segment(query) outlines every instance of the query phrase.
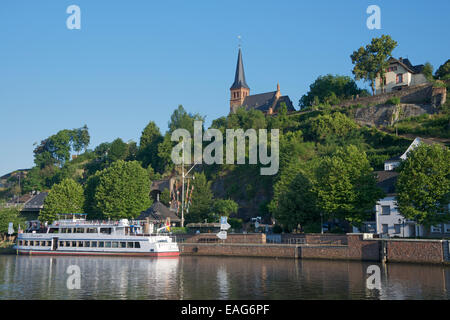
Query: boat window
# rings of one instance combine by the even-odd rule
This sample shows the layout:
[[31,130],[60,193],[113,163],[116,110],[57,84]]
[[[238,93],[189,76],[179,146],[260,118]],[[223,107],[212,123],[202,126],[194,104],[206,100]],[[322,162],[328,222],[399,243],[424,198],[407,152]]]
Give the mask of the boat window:
[[65,246],[68,247],[72,246],[71,245],[71,242],[70,241],[66,241],[66,242]]
[[23,242],[22,240],[19,240],[18,243],[19,246],[21,246]]
[[77,247],[77,242],[76,241],[72,241],[72,247]]
[[127,248],[133,248],[133,244],[135,243],[131,242],[127,242]]
[[91,247],[97,247],[97,241],[92,241],[91,243]]
[[59,245],[60,247],[64,247],[64,243],[66,242],[63,241],[59,241]]
[[99,241],[99,247],[103,248],[104,246],[104,242],[103,241]]
[[120,247],[122,248],[126,248],[126,242],[120,242]]
[[34,243],[35,246],[39,246],[39,241],[35,241],[35,245]]
[[76,233],[84,233],[84,228],[76,228]]
[[30,241],[29,244],[30,246],[34,246],[34,241]]
[[78,241],[78,247],[83,247],[84,245],[84,241]]
[[134,245],[135,248],[140,248],[140,242],[135,242]]
[[87,228],[87,233],[97,233],[97,228]]
[[118,242],[112,242],[112,247],[114,248],[118,248]]
[[105,247],[107,248],[111,248],[111,242],[105,242]]
[[111,228],[101,228],[100,231],[100,233],[107,234],[111,234]]
[[85,241],[84,243],[84,247],[90,247],[90,241]]
[[58,233],[58,228],[50,228],[49,231],[49,233]]
[[51,241],[47,241],[47,246],[51,246]]
[[29,242],[27,241],[25,241],[25,246],[28,246],[29,244]]
[[40,245],[43,246],[47,245],[46,244],[46,242],[45,241],[41,241]]
[[72,228],[68,228],[67,231],[67,233],[72,233]]

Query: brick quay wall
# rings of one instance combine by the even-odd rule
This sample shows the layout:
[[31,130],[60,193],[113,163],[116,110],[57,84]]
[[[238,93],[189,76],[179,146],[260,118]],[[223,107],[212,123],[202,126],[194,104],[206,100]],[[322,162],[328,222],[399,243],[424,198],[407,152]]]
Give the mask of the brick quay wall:
[[192,238],[188,241],[179,244],[181,255],[233,256],[250,257],[261,257],[307,259],[351,260],[360,261],[366,261],[437,264],[450,263],[448,245],[448,240],[423,240],[393,239],[363,239],[363,234],[347,234],[343,240],[342,236],[330,235],[302,236],[306,239],[311,239],[301,244],[271,243],[265,243],[265,238],[255,235],[246,235],[246,243],[238,243],[238,238],[229,237],[226,241],[220,241],[213,243],[207,243],[202,236],[198,235],[199,243]]

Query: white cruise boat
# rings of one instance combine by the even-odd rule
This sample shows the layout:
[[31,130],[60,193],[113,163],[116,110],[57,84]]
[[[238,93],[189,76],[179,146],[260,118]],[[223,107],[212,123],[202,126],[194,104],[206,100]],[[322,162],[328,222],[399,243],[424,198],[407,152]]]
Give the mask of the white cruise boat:
[[40,255],[91,255],[114,256],[144,256],[167,257],[174,257],[179,255],[179,250],[178,246],[167,233],[158,233],[167,227],[160,228],[156,234],[142,234],[142,226],[137,222],[131,225],[127,219],[123,219],[119,221],[87,221],[84,214],[71,214],[69,215],[61,215],[63,219],[55,221],[48,227],[44,233],[39,233],[35,231],[18,234],[16,245],[14,247],[19,254]]

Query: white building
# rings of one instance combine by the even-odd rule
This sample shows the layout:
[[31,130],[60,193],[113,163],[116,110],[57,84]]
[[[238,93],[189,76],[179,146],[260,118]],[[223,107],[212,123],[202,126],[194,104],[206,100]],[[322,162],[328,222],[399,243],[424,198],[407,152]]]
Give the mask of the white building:
[[[427,83],[429,83],[425,76],[422,72],[424,65],[419,65],[413,66],[409,60],[401,58],[397,59],[391,57],[388,61],[389,65],[385,73],[383,81],[380,76],[377,76],[375,84],[376,94],[401,90],[406,87]],[[382,82],[384,83],[382,88]]]

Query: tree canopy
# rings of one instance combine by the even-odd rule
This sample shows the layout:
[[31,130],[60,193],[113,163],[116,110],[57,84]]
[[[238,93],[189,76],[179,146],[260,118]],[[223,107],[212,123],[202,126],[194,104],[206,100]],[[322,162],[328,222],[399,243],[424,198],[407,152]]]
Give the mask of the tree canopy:
[[97,173],[98,175],[98,181],[92,181],[94,196],[88,196],[95,201],[94,207],[97,212],[101,212],[106,218],[117,219],[126,218],[130,219],[135,218],[143,211],[147,209],[152,203],[149,195],[151,183],[147,171],[136,161],[130,161],[118,160],[109,167]]
[[[382,35],[381,37],[372,39],[371,43],[354,51],[350,57],[354,66],[352,71],[355,76],[356,80],[364,79],[366,81],[370,83],[372,89],[372,93],[375,94],[375,81],[378,75],[383,79],[388,65],[388,60],[391,56],[393,49],[397,46],[397,42],[392,39],[389,35]],[[381,86],[383,87],[383,82],[381,82]]]
[[439,145],[429,145],[421,144],[413,150],[409,152],[406,160],[402,162],[396,187],[397,191],[397,202],[399,210],[404,217],[423,225],[430,226],[434,224],[450,220],[448,209],[448,205],[450,200],[450,150]]
[[322,103],[337,104],[342,100],[348,99],[356,95],[367,95],[367,91],[359,88],[354,80],[347,76],[335,75],[328,74],[324,76],[319,76],[310,87],[310,88],[307,94],[303,95],[299,101],[300,108],[303,108]]
[[71,179],[65,179],[60,183],[54,184],[44,202],[44,206],[39,216],[39,220],[44,222],[45,221],[52,222],[58,219],[58,214],[67,213],[82,213],[84,206],[84,200],[83,187]]

